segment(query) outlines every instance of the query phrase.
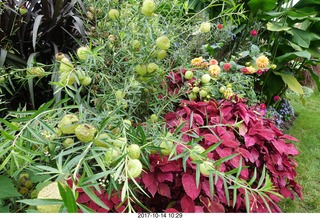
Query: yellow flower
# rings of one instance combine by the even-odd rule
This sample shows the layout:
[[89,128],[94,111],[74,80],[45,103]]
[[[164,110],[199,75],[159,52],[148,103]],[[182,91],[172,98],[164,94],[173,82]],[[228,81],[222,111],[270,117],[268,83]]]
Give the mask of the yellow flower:
[[250,66],[248,67],[247,68],[248,74],[252,74],[256,72],[257,71],[254,67]]
[[259,68],[266,68],[269,64],[269,59],[265,56],[263,55],[261,56],[256,59],[256,63]]
[[201,65],[204,60],[202,57],[197,57],[199,58],[195,58],[191,60],[191,64],[194,66],[201,66]]
[[217,77],[221,70],[219,65],[210,65],[209,68],[209,72],[213,77]]

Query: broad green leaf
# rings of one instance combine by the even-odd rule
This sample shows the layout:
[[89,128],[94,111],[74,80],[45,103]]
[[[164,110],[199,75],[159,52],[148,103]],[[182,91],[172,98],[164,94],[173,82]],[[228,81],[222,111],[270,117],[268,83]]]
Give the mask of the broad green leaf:
[[0,176],[0,199],[12,197],[22,196],[21,195],[17,190],[14,185],[11,179],[4,176]]
[[304,94],[304,92],[301,85],[293,75],[285,74],[277,72],[273,72],[277,75],[281,76],[283,81],[286,83],[291,90],[299,94]]
[[293,28],[287,33],[289,33],[293,36],[292,38],[292,42],[295,43],[300,46],[305,48],[309,48],[311,40],[319,40],[319,36],[317,34],[307,31],[295,28]]
[[299,19],[299,20],[303,19],[303,20],[310,17],[311,16],[313,16],[317,15],[317,12],[314,7],[307,7],[303,8],[290,10],[287,14],[290,19],[295,20]]
[[251,0],[248,2],[249,8],[250,6],[251,11],[256,12],[259,10],[262,10],[264,12],[270,11],[274,9],[276,5],[277,1],[278,0]]
[[0,209],[0,213],[10,213],[10,210],[8,205],[4,206],[1,206]]
[[299,57],[307,59],[310,59],[311,58],[311,54],[307,51],[301,51],[297,52],[287,53],[281,56],[277,57],[276,56],[276,61],[279,62],[287,62],[294,59]]
[[268,22],[267,24],[267,28],[269,31],[278,32],[283,31],[287,31],[291,29],[290,27],[282,26],[279,25],[274,23]]

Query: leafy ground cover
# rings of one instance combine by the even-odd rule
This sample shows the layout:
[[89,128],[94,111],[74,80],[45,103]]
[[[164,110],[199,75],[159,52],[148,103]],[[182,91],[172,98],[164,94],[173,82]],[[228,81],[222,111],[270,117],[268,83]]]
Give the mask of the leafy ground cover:
[[297,168],[298,175],[297,180],[303,188],[303,192],[304,200],[297,200],[293,202],[289,200],[282,202],[281,206],[284,212],[301,212],[299,213],[307,212],[320,213],[320,194],[318,185],[320,180],[319,170],[320,166],[320,142],[319,144],[320,135],[319,131],[320,125],[320,117],[319,115],[320,111],[319,107],[320,101],[320,95],[318,91],[306,99],[305,105],[302,105],[298,97],[292,96],[290,101],[298,115],[288,133],[296,137],[301,141],[296,144],[301,154],[296,158],[299,165]]

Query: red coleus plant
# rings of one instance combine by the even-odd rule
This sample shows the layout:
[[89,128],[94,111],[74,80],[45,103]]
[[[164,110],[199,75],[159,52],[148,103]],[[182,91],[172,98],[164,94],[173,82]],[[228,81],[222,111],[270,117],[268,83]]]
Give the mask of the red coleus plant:
[[[297,164],[293,158],[299,153],[296,147],[288,141],[298,141],[294,137],[284,134],[269,120],[262,117],[242,101],[234,102],[224,100],[218,103],[213,101],[203,102],[183,101],[177,110],[166,115],[167,126],[172,132],[183,124],[182,130],[182,140],[189,143],[195,135],[203,138],[198,143],[206,149],[215,143],[221,141],[220,145],[206,155],[211,159],[216,160],[235,154],[233,158],[223,163],[220,167],[220,171],[226,172],[239,167],[241,158],[245,167],[240,174],[241,179],[248,181],[256,174],[260,177],[265,166],[275,190],[285,198],[289,197],[294,199],[294,192],[302,198],[301,186],[295,180],[296,175],[295,168]],[[195,187],[195,166],[189,161],[187,171],[183,172],[180,161],[170,161],[156,156],[151,158],[151,169],[149,173],[142,176],[142,181],[153,197],[171,198],[169,203],[173,203],[174,208],[164,209],[166,211],[205,211],[213,211],[207,207],[215,205],[214,211],[241,212],[246,210],[244,190],[239,189],[236,204],[234,208],[229,205],[234,200],[227,200],[225,189],[219,179],[215,184],[215,195],[213,200],[208,193],[208,179],[202,175],[199,187]],[[281,211],[276,204],[279,200],[278,196],[270,193],[268,200],[260,197],[250,196],[250,212],[265,212],[269,210],[276,212]],[[163,179],[163,173],[169,177]],[[265,202],[269,205],[270,209],[266,208]],[[177,146],[177,153],[181,152]]]

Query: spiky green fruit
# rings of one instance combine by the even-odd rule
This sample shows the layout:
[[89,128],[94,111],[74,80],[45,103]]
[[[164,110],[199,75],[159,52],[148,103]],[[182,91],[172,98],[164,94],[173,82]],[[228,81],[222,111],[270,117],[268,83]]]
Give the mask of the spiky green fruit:
[[132,43],[132,48],[137,51],[140,50],[141,46],[141,42],[138,40],[133,40]]
[[200,98],[204,98],[207,97],[208,93],[206,90],[200,90],[199,94],[200,96]]
[[202,24],[201,22],[200,30],[202,33],[206,33],[210,32],[211,24],[208,22],[203,22]]
[[193,87],[192,92],[197,93],[199,93],[200,89],[199,87]]
[[201,160],[201,158],[204,156],[201,156],[201,152],[202,154],[205,150],[205,148],[199,145],[195,145],[191,151],[190,152],[190,157],[192,161]]
[[149,63],[147,67],[147,68],[148,73],[153,73],[154,72],[159,68],[157,64],[153,63]]
[[112,140],[112,143],[114,147],[119,148],[123,148],[121,147],[127,143],[127,139],[123,137],[120,137],[114,140]]
[[65,55],[61,52],[59,52],[55,54],[55,58],[57,61],[61,61],[64,57],[65,59]]
[[100,133],[93,141],[94,145],[98,147],[103,147],[108,148],[109,146],[110,145],[106,142],[109,142],[111,139],[108,133]]
[[[39,199],[55,199],[62,200],[62,198],[59,192],[58,183],[59,182],[53,182],[51,183],[40,190],[37,197]],[[45,213],[58,213],[60,209],[61,205],[38,205],[37,208],[40,212]]]
[[189,99],[192,100],[196,100],[197,98],[197,94],[193,92],[189,94]]
[[135,68],[136,72],[140,75],[142,76],[146,74],[148,72],[147,67],[146,65],[142,65],[138,64]]
[[90,48],[87,46],[82,46],[78,48],[77,51],[77,55],[79,59],[79,60],[84,61],[85,61],[90,53]]
[[185,79],[190,80],[192,78],[193,78],[194,75],[192,71],[189,70],[185,72],[185,76],[184,74]]
[[84,86],[87,86],[91,84],[92,80],[92,78],[88,76],[85,76],[81,81],[80,79],[80,84]]
[[141,150],[139,145],[135,144],[132,144],[127,147],[128,156],[132,159],[138,159],[140,156]]
[[[174,143],[172,141],[168,140],[163,140],[160,145],[161,151],[162,154],[166,156],[170,155],[172,151],[174,148]],[[169,132],[168,132],[166,136],[167,138],[173,135]]]
[[213,162],[208,161],[204,161],[204,162],[200,164],[200,173],[204,176],[209,176],[210,172],[212,171],[214,167],[212,163]]
[[59,71],[62,73],[68,73],[73,70],[74,67],[72,63],[68,58],[64,57],[65,58],[62,58],[60,62]]
[[58,126],[59,130],[64,134],[74,134],[75,132],[76,127],[79,125],[78,122],[79,121],[78,117],[74,114],[65,114],[67,115],[63,116],[61,120],[59,121]]
[[41,67],[30,67],[32,68],[28,68],[27,71],[27,75],[39,77],[45,76],[45,70]]
[[72,138],[66,138],[63,142],[63,147],[66,148],[67,148],[73,145],[74,143],[74,139]]
[[140,160],[136,159],[130,159],[127,164],[128,172],[129,176],[133,177],[131,178],[135,178],[139,176],[140,176],[140,175],[142,171],[142,162],[141,164]]
[[208,74],[203,74],[205,75],[202,75],[201,79],[201,83],[205,84],[210,82],[211,78],[212,77]]
[[170,47],[170,41],[168,37],[166,36],[160,36],[162,37],[158,37],[156,41],[156,45],[162,50],[168,50]]
[[121,156],[120,150],[115,148],[109,148],[105,153],[105,160],[108,166],[109,165],[111,164],[119,158],[119,156]]
[[160,60],[164,59],[167,55],[167,54],[166,50],[160,50],[157,54],[157,58]]
[[74,84],[76,81],[76,76],[74,72],[63,72],[65,73],[61,73],[60,78],[59,82],[60,80],[60,82],[63,86],[70,85]]
[[142,14],[146,16],[150,16],[154,13],[156,6],[155,2],[152,0],[144,0],[142,6],[141,10]]
[[118,10],[114,9],[110,9],[110,11],[108,13],[109,18],[113,20],[114,20],[118,18],[120,14]]
[[96,132],[97,131],[95,127],[94,126],[90,124],[84,123],[85,124],[81,124],[76,127],[75,132],[76,137],[81,141],[85,143],[89,142],[93,140]]

